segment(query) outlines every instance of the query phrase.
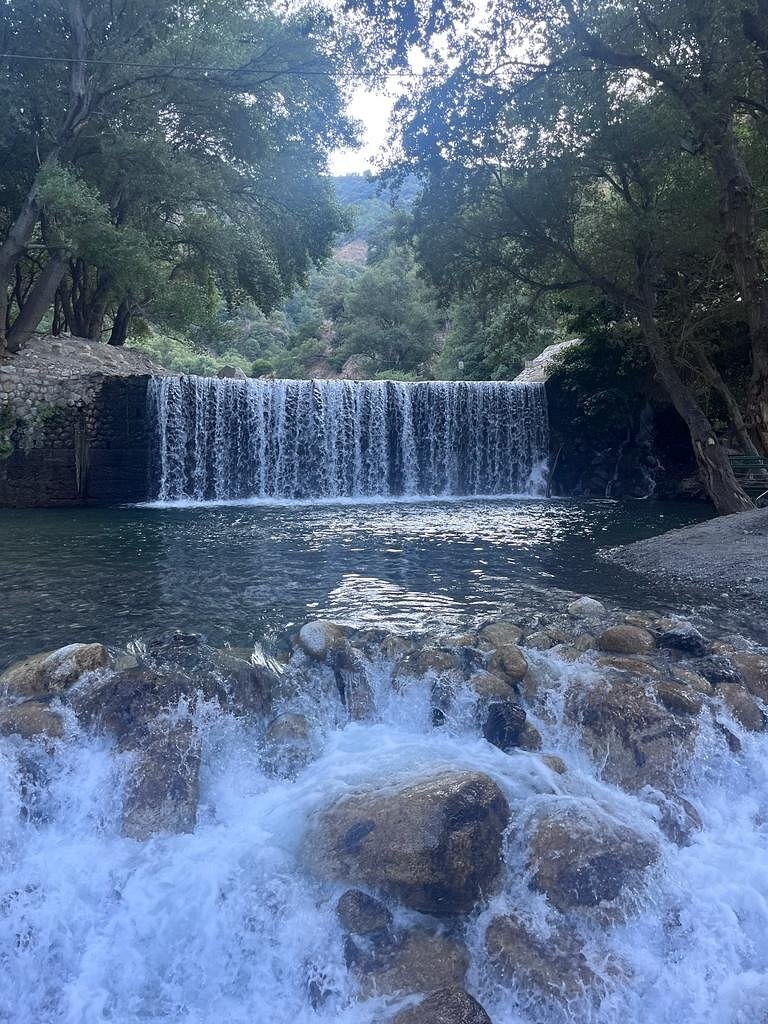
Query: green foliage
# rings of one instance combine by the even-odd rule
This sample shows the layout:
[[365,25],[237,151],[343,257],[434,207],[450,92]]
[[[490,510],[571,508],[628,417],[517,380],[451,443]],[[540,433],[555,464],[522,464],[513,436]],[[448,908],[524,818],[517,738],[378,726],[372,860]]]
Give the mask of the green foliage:
[[352,286],[344,302],[344,309],[338,324],[339,350],[345,355],[361,354],[368,357],[375,372],[390,370],[411,372],[424,366],[434,353],[439,317],[433,296],[419,276],[412,255],[405,249],[392,249],[388,254],[369,267]]

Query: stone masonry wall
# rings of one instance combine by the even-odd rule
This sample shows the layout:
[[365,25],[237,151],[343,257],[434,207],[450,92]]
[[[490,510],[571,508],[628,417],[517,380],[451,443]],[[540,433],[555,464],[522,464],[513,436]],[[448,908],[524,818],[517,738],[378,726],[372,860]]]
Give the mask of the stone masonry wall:
[[142,352],[93,344],[78,338],[36,338],[17,356],[0,360],[0,506],[12,507],[115,503],[144,500],[148,495],[151,439],[146,416],[146,389],[150,374],[160,372]]

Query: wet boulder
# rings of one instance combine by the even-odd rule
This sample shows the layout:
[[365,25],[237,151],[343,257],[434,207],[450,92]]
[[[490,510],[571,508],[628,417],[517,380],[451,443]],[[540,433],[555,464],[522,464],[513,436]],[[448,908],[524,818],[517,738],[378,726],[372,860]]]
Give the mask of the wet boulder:
[[696,690],[677,681],[661,680],[655,687],[656,693],[663,706],[668,710],[677,714],[696,715],[702,710],[703,700],[701,693]]
[[0,710],[0,736],[9,736],[14,735],[26,740],[30,740],[42,736],[52,739],[62,738],[64,731],[64,721],[61,714],[50,709],[44,701],[28,700]]
[[733,651],[730,655],[730,659],[749,691],[756,697],[768,704],[768,654]]
[[644,870],[659,858],[659,849],[655,842],[597,810],[566,807],[557,807],[539,817],[532,830],[529,847],[529,865],[532,887],[545,895],[553,906],[563,912],[615,903],[625,890],[640,884]]
[[502,621],[486,624],[480,631],[480,637],[494,648],[517,644],[520,640],[523,634],[523,630],[518,626],[510,622]]
[[599,649],[608,653],[624,655],[645,654],[655,649],[656,645],[654,637],[648,630],[638,626],[623,624],[609,627],[601,633],[598,642]]
[[459,942],[444,935],[432,933],[422,929],[415,929],[390,939],[370,943],[349,939],[345,947],[347,963],[357,979],[360,995],[364,998],[424,993],[448,986],[462,986],[469,963],[467,951]]
[[308,656],[317,660],[326,660],[330,654],[343,648],[346,643],[346,636],[339,626],[325,620],[316,620],[307,623],[301,627],[298,636],[298,643],[301,648]]
[[540,630],[528,635],[523,642],[526,647],[534,650],[543,651],[551,650],[555,646],[557,642],[548,631]]
[[401,681],[407,679],[421,679],[428,676],[439,678],[448,677],[452,679],[458,679],[461,674],[462,666],[460,657],[455,651],[439,648],[422,648],[411,652],[400,658],[395,667],[393,677],[396,685]]
[[525,730],[526,722],[526,713],[523,707],[515,700],[491,700],[484,710],[482,726],[482,732],[484,737],[488,742],[505,751],[518,746]]
[[417,1005],[400,1011],[392,1020],[392,1024],[491,1024],[491,1020],[481,1005],[463,989],[458,987],[450,987],[437,990]]
[[663,705],[657,696],[652,683],[629,675],[612,673],[595,684],[576,683],[566,694],[566,716],[581,728],[583,740],[596,762],[601,764],[604,777],[631,792],[637,792],[647,784],[667,793],[674,791],[692,751],[697,731],[697,718],[690,713],[676,714]]
[[264,752],[263,757],[264,765],[269,774],[280,777],[294,778],[311,760],[313,755],[309,724],[305,716],[300,714],[287,712],[278,716],[267,727],[263,741]]
[[142,841],[157,833],[186,833],[194,830],[197,810],[200,760],[200,743],[190,723],[182,722],[177,724],[157,723],[156,730],[132,754],[132,763],[124,792],[122,826],[123,836]]
[[392,925],[392,914],[384,903],[369,894],[358,889],[351,889],[344,892],[337,902],[337,915],[342,926],[346,932],[355,935],[367,935],[384,931]]
[[85,674],[109,667],[111,661],[109,653],[102,644],[73,644],[56,650],[35,655],[13,665],[0,676],[0,694],[20,697],[61,695]]
[[606,608],[601,602],[587,596],[582,596],[570,603],[567,609],[569,615],[574,618],[581,619],[585,618],[590,619],[594,619],[602,617],[606,614]]
[[708,645],[702,634],[687,620],[679,618],[670,618],[655,621],[654,625],[657,635],[657,643],[660,648],[671,650],[692,657],[701,657],[706,655],[708,651]]
[[717,687],[716,694],[722,698],[723,702],[734,719],[746,730],[752,732],[763,732],[766,728],[766,717],[758,703],[746,687],[737,683],[724,683]]
[[509,681],[501,675],[483,670],[478,670],[469,677],[468,685],[479,697],[504,701],[513,698],[514,691]]
[[595,984],[597,979],[587,962],[577,937],[564,928],[551,928],[545,938],[540,936],[516,914],[494,917],[486,930],[485,947],[496,975],[502,983],[515,986],[524,991],[534,990],[543,997],[574,997]]
[[321,812],[305,837],[302,856],[309,869],[322,879],[347,881],[372,887],[423,913],[444,915],[467,912],[494,890],[500,874],[502,838],[511,814],[505,798],[495,781],[480,773],[446,771],[395,790],[390,788],[356,793],[342,798]]
[[512,683],[521,681],[528,671],[528,662],[519,647],[514,644],[506,644],[496,648],[487,665],[489,671],[503,676]]

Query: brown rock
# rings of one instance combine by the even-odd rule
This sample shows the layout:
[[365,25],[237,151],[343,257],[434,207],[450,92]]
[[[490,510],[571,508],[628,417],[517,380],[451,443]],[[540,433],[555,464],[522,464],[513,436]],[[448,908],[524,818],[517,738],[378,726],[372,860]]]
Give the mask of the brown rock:
[[515,695],[510,683],[506,678],[498,674],[483,670],[479,670],[471,675],[468,681],[469,686],[481,697],[485,698],[505,700],[510,699]]
[[567,770],[567,765],[561,758],[555,755],[547,754],[540,754],[540,760],[546,764],[551,770],[560,775],[566,774]]
[[438,990],[416,1006],[400,1011],[393,1019],[392,1024],[492,1024],[491,1020],[480,1004],[461,988],[451,987]]
[[497,648],[488,663],[488,671],[501,674],[513,683],[522,680],[528,670],[528,664],[521,650],[515,644],[508,644]]
[[503,621],[489,624],[483,627],[480,632],[480,636],[495,648],[511,645],[515,645],[521,638],[523,634],[522,629],[512,623]]
[[394,681],[411,678],[420,679],[428,675],[439,677],[449,675],[458,677],[460,669],[460,660],[454,652],[447,650],[435,648],[428,648],[415,651],[406,655],[397,662],[394,673]]
[[573,645],[579,653],[584,653],[597,647],[597,640],[591,633],[580,633],[575,639]]
[[501,981],[527,991],[532,988],[545,997],[573,997],[597,982],[596,977],[589,967],[575,936],[569,934],[563,929],[555,930],[545,939],[539,938],[517,915],[505,915],[494,918],[489,924],[485,938],[486,950]]
[[337,914],[343,928],[351,934],[366,935],[389,928],[392,922],[392,915],[388,908],[379,900],[365,892],[355,889],[351,889],[344,892],[337,902]]
[[143,840],[158,832],[180,833],[193,832],[196,820],[200,758],[199,741],[189,723],[182,722],[150,737],[138,751],[124,792],[122,831],[125,836],[138,840]]
[[660,701],[669,711],[679,714],[688,714],[695,715],[699,713],[703,705],[701,694],[679,683],[669,682],[659,682],[655,688]]
[[384,943],[367,948],[349,940],[346,947],[348,963],[357,978],[360,994],[363,998],[428,992],[445,987],[463,985],[469,961],[466,949],[452,938],[418,929],[406,933],[391,943]]
[[672,667],[672,675],[675,680],[688,688],[693,690],[706,696],[711,696],[713,692],[713,688],[709,681],[697,672],[683,666],[677,665]]
[[32,696],[50,696],[62,694],[86,673],[110,666],[109,652],[100,644],[74,644],[53,651],[35,655],[13,665],[0,676],[0,694],[23,697]]
[[526,728],[526,712],[518,702],[512,699],[490,701],[486,707],[482,724],[483,737],[492,744],[505,751],[519,745]]
[[720,696],[733,717],[745,730],[753,732],[763,732],[766,727],[766,719],[763,712],[750,692],[746,687],[736,683],[725,683],[717,686],[716,693]]
[[768,654],[761,654],[733,651],[729,655],[731,661],[739,673],[746,686],[753,695],[768,703]]
[[616,823],[606,815],[595,811],[586,812],[568,807],[544,814],[535,825],[530,844],[530,863],[533,887],[546,895],[553,906],[562,911],[615,902],[627,886],[640,884],[643,870],[658,859],[659,851],[655,844],[627,827]]
[[642,680],[612,677],[588,687],[573,686],[566,696],[566,715],[582,727],[583,739],[595,760],[602,765],[604,777],[634,793],[648,784],[666,793],[673,791],[684,767],[692,752],[697,730],[697,719],[690,715],[678,715],[671,712],[657,700],[651,687]]
[[303,860],[316,875],[331,880],[345,880],[379,889],[413,909],[432,914],[450,914],[470,911],[478,901],[493,892],[500,871],[502,838],[509,819],[509,807],[497,785],[484,774],[473,772],[445,772],[394,791],[390,789],[361,792],[343,798],[321,812],[303,843]]
[[662,673],[658,666],[640,656],[602,655],[595,660],[598,667],[610,669],[637,677],[648,679],[662,678]]
[[598,643],[600,649],[610,653],[630,655],[647,653],[655,649],[656,644],[653,635],[647,630],[641,627],[624,624],[609,627],[601,633]]
[[48,705],[39,701],[29,700],[4,709],[0,711],[0,735],[6,736],[17,735],[23,739],[30,740],[40,736],[56,739],[61,738],[64,733],[64,722],[61,715],[49,709]]
[[527,636],[523,641],[524,645],[528,648],[541,651],[546,651],[551,649],[555,646],[556,642],[548,632],[542,630],[533,633]]

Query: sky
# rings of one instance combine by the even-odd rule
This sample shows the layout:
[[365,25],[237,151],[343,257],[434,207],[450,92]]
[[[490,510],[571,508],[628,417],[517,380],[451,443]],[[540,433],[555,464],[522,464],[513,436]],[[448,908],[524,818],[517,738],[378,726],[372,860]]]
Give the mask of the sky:
[[339,175],[354,173],[362,174],[367,170],[373,170],[376,156],[386,141],[387,124],[396,96],[390,89],[379,91],[371,91],[360,88],[354,91],[348,108],[349,114],[363,124],[363,140],[360,148],[350,148],[338,149],[330,155],[330,169],[332,174]]

